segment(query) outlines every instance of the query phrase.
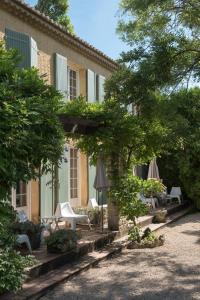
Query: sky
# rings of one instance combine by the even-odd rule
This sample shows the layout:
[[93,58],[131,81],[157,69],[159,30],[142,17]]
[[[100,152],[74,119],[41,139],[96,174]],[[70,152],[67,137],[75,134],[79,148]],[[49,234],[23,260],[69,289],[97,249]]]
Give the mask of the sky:
[[[119,4],[119,0],[69,0],[70,8],[69,14],[73,25],[74,25],[76,35],[83,39],[109,56],[114,59],[118,59],[121,52],[127,50],[127,46],[121,41],[116,33],[116,28],[119,14],[118,12]],[[33,5],[38,1],[34,0],[26,0],[31,5]]]

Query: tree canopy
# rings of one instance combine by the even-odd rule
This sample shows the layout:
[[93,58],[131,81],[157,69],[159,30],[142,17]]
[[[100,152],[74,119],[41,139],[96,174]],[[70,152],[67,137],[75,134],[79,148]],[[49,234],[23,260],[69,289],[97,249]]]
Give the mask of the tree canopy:
[[200,70],[199,66],[200,56],[200,43],[199,39],[200,27],[200,2],[197,0],[183,1],[185,0],[121,0],[121,19],[118,26],[118,32],[122,39],[130,46],[130,50],[121,54],[120,62],[122,63],[122,68],[115,74],[111,78],[106,84],[107,90],[107,95],[116,97],[122,103],[133,103],[145,119],[157,118],[167,133],[167,138],[163,147],[166,160],[169,164],[173,162],[182,184],[188,196],[194,200],[199,208],[200,191],[199,178],[199,156],[200,152],[199,135],[200,126],[199,122],[200,118],[199,113],[200,112],[199,101],[200,92],[199,88],[193,88],[194,84],[200,81]]
[[60,123],[57,116],[57,112],[62,104],[61,100],[62,96],[53,87],[46,84],[43,78],[40,77],[37,70],[33,68],[25,70],[17,67],[19,60],[16,50],[5,50],[4,46],[1,42],[0,47],[0,140],[0,179],[1,193],[9,192],[9,189],[19,181],[21,180],[26,182],[32,178],[36,178],[39,174],[39,169],[42,164],[43,171],[48,169],[50,163],[57,163],[62,153],[64,136]]
[[152,88],[162,88],[166,87],[175,88],[179,85],[188,83],[191,80],[199,80],[200,72],[199,64],[200,56],[200,43],[199,39],[200,25],[200,2],[197,0],[164,0],[121,0],[122,17],[118,27],[118,32],[123,40],[131,46],[131,51],[122,54],[122,60],[130,65],[134,71],[138,71],[147,84],[152,86]]
[[77,116],[84,119],[95,120],[98,124],[98,128],[92,135],[84,135],[73,133],[68,133],[67,135],[69,140],[72,138],[76,142],[78,147],[84,152],[93,157],[95,161],[99,153],[103,153],[105,157],[112,157],[110,156],[118,157],[124,169],[125,170],[129,170],[132,164],[143,163],[151,159],[155,155],[160,153],[162,146],[161,139],[165,139],[166,134],[167,134],[158,119],[154,118],[149,119],[145,119],[143,115],[136,115],[128,113],[126,106],[117,101],[114,98],[108,99],[102,103],[91,104],[80,98],[75,101],[69,102],[66,105],[63,110],[66,116]]
[[53,20],[59,23],[63,26],[66,27],[69,32],[72,33],[74,32],[74,29],[69,16],[68,15],[68,11],[69,7],[68,0],[38,0],[38,2],[35,7],[38,10],[48,16]]

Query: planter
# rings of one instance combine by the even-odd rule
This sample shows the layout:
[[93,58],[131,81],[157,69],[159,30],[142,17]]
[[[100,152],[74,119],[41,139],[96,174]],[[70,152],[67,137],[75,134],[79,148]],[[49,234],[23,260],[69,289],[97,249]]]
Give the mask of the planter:
[[140,243],[136,241],[133,241],[128,244],[127,249],[136,249],[153,248],[158,247],[164,245],[165,239],[163,235],[160,236],[154,240],[152,241],[142,240]]
[[46,240],[47,247],[47,251],[50,253],[54,253],[56,254],[69,252],[70,251],[76,249],[77,241],[78,238],[76,232],[72,230],[62,229],[60,229],[51,234]]
[[35,250],[39,248],[41,243],[41,233],[39,232],[35,234],[30,236],[30,241],[32,249],[33,250]]

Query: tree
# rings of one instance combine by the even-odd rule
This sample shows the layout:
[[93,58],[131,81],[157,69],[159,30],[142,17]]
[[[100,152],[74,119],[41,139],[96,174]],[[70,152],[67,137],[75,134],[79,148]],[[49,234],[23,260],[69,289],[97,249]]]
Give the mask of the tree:
[[[119,23],[118,32],[123,40],[130,46],[130,51],[122,53],[120,61],[124,65],[107,83],[107,95],[116,97],[122,103],[133,103],[139,112],[146,119],[157,118],[163,127],[167,138],[159,140],[163,145],[164,155],[171,155],[176,164],[179,173],[179,177],[188,195],[194,200],[198,207],[199,191],[198,165],[199,159],[199,103],[198,98],[199,90],[187,89],[200,79],[200,70],[199,66],[200,56],[200,44],[199,40],[200,20],[200,2],[197,0],[168,0],[164,1],[160,0],[122,0],[121,5],[122,17]],[[183,87],[187,88],[182,90]]]
[[[127,108],[115,98],[106,99],[103,103],[91,104],[80,98],[67,103],[63,110],[66,117],[76,117],[87,120],[92,120],[96,122],[98,126],[96,130],[92,134],[88,135],[76,133],[67,133],[66,138],[70,141],[72,138],[78,148],[92,158],[94,164],[100,152],[106,160],[110,178],[112,183],[112,188],[115,189],[118,184],[121,177],[129,173],[133,164],[141,164],[152,159],[153,156],[158,155],[162,149],[162,143],[158,143],[165,135],[165,133],[161,123],[155,118],[145,119],[142,114],[138,115],[134,115],[127,112]],[[118,199],[109,197],[108,206],[108,215],[109,229],[116,230],[118,229],[119,209],[119,204]]]
[[118,27],[118,31],[124,41],[130,45],[131,49],[128,53],[122,53],[122,60],[128,63],[134,71],[138,72],[144,79],[146,84],[151,86],[152,89],[176,88],[178,85],[187,83],[194,79],[199,80],[200,70],[199,66],[200,54],[200,43],[199,39],[200,21],[200,2],[197,0],[157,0],[121,0],[122,17]]
[[64,135],[58,118],[57,113],[62,104],[61,96],[53,87],[46,84],[43,78],[40,77],[36,69],[19,69],[17,65],[19,58],[16,50],[12,50],[6,51],[2,42],[0,46],[0,138],[1,142],[0,147],[0,199],[5,198],[5,194],[10,192],[11,187],[21,180],[26,182],[33,178],[39,177],[40,166],[43,173],[53,163],[57,164],[62,152]]
[[35,7],[38,10],[48,16],[53,20],[56,22],[60,23],[62,26],[66,27],[69,32],[72,33],[74,32],[73,26],[71,23],[69,16],[67,15],[69,7],[68,0],[38,0],[38,2]]
[[176,135],[176,143],[173,148],[169,149],[169,157],[172,157],[171,164],[174,160],[175,163],[174,168],[178,169],[179,178],[189,198],[192,199],[198,209],[200,209],[200,176],[199,172],[200,158],[200,88],[193,88],[188,90],[184,89],[178,92],[171,95],[169,100],[168,117],[168,126],[171,127],[171,131],[173,135]]

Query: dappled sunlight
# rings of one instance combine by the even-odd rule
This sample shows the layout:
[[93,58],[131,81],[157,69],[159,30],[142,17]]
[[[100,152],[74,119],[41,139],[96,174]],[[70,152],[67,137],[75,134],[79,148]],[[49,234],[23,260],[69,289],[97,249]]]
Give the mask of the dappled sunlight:
[[181,300],[200,299],[200,272],[199,245],[196,244],[199,238],[199,230],[200,214],[188,215],[178,221],[174,224],[166,227],[158,232],[166,235],[166,242],[164,246],[152,249],[145,249],[125,250],[120,254],[114,256],[109,260],[104,261],[94,268],[59,286],[42,299],[86,299],[124,299],[171,300]]

